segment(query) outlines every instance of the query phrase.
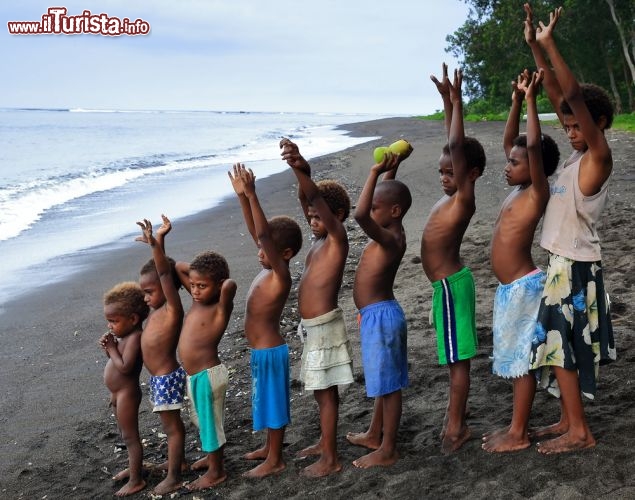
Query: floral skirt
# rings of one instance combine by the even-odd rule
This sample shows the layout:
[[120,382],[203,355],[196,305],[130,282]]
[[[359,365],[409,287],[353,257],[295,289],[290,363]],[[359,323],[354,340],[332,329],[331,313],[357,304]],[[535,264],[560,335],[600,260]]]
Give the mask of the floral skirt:
[[556,396],[561,395],[551,368],[555,366],[570,370],[578,370],[581,393],[590,399],[594,399],[599,365],[607,363],[616,359],[616,352],[608,305],[608,297],[604,288],[601,262],[580,262],[550,253],[545,286],[538,314],[538,327],[532,345],[532,351],[530,359],[530,369],[535,370],[540,387],[544,388]]

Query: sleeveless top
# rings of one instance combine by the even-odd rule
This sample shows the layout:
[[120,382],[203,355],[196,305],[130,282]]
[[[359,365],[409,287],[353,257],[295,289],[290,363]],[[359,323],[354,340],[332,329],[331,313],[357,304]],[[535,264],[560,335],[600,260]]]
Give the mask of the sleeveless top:
[[579,155],[576,159],[570,159],[562,163],[551,177],[550,182],[550,197],[544,215],[540,244],[544,248],[550,252],[576,261],[587,262],[601,261],[600,243],[596,228],[596,224],[606,204],[608,197],[608,178],[602,186],[599,192],[592,196],[584,196],[580,190],[578,180],[580,162],[583,155]]

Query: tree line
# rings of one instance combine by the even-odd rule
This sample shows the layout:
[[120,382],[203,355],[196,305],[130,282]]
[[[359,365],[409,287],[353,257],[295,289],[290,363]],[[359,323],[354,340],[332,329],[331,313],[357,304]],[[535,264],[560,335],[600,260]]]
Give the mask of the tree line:
[[[546,25],[549,21],[549,13],[562,5],[563,12],[554,33],[560,52],[580,82],[594,83],[603,87],[612,95],[617,113],[630,113],[635,111],[635,2],[631,0],[536,0],[529,2],[533,9],[535,23],[541,21]],[[466,107],[468,113],[481,114],[506,111],[510,105],[511,82],[524,68],[535,69],[534,61],[524,39],[524,2],[517,0],[463,0],[470,8],[467,20],[457,31],[446,37],[447,49],[459,62],[465,74],[466,95],[470,102]],[[538,102],[540,112],[551,112],[549,101],[545,97]]]

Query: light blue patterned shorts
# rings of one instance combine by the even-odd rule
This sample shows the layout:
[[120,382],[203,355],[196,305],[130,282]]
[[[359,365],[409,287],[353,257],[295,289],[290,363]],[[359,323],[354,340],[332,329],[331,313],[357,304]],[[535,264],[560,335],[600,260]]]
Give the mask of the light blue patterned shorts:
[[538,312],[546,275],[544,271],[537,270],[506,285],[500,284],[495,295],[493,315],[493,363],[492,370],[494,374],[507,378],[513,378],[523,376],[529,372],[532,343],[536,332]]

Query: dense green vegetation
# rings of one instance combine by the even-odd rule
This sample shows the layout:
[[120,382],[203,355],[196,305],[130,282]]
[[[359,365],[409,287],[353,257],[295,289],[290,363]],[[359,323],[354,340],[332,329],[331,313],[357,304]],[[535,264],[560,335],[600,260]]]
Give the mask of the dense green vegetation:
[[[629,114],[624,114],[616,115],[612,125],[612,129],[635,132],[635,113],[631,113]],[[507,117],[507,112],[500,113],[472,114],[466,115],[465,120],[468,121],[506,121]],[[443,120],[444,118],[443,112],[437,112],[433,114],[417,117],[423,120]]]
[[626,130],[631,132],[635,132],[635,113],[630,113],[632,114],[627,114],[617,115],[614,119],[612,128],[620,130]]
[[[565,8],[554,33],[561,53],[580,82],[592,82],[605,88],[612,96],[617,114],[627,115],[617,120],[620,125],[633,125],[631,113],[635,111],[635,2],[631,0],[533,0],[531,4],[536,22],[549,23],[549,13],[559,6]],[[448,43],[446,50],[454,55],[463,69],[466,100],[466,113],[477,119],[494,119],[498,116],[505,116],[510,103],[511,80],[524,68],[535,69],[534,61],[524,39],[524,18],[523,2],[518,0],[464,0],[470,7],[469,19],[455,32],[445,38]],[[546,97],[538,102],[539,112],[552,112],[550,104]]]

